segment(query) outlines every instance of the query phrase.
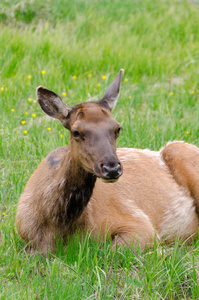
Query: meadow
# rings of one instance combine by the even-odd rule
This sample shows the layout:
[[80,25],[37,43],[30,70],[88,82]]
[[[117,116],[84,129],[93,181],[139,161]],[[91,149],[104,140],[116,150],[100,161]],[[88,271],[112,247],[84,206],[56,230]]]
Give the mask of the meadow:
[[46,86],[59,94],[68,105],[73,105],[87,100],[100,98],[121,68],[125,69],[118,103],[112,114],[122,125],[123,131],[118,141],[118,147],[148,148],[158,150],[171,140],[183,140],[199,147],[199,21],[199,5],[198,1],[128,0],[94,0],[61,0],[33,1],[1,0],[0,5],[0,108],[0,175],[0,299],[175,299],[199,299],[199,241],[195,240],[191,246],[176,242],[172,245],[155,245],[153,249],[143,251],[126,248],[121,251],[113,251],[109,242],[93,241],[88,233],[75,235],[68,238],[67,249],[61,246],[53,257],[44,258],[38,253],[26,255],[24,242],[19,238],[15,228],[15,216],[17,203],[27,181],[41,160],[53,149],[68,144],[69,132],[63,129],[60,123],[44,115],[36,100],[35,90],[38,85]]

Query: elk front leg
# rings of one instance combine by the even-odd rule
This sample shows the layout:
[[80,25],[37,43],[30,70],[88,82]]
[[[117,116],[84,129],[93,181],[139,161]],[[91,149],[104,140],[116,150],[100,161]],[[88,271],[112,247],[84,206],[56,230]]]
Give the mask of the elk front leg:
[[161,154],[164,161],[173,177],[178,184],[184,187],[190,196],[194,199],[196,206],[197,212],[199,212],[199,150],[196,146],[182,142],[174,142],[169,144],[161,150]]
[[138,217],[124,216],[123,219],[119,213],[117,218],[111,218],[111,220],[104,220],[100,227],[96,229],[94,233],[100,232],[100,236],[102,239],[106,236],[106,232],[110,236],[114,247],[115,248],[117,244],[120,247],[126,245],[136,249],[140,247],[142,250],[148,247],[153,247],[154,241],[156,237],[155,229],[154,228],[148,217]]
[[56,242],[60,240],[60,235],[56,234],[55,229],[50,227],[51,226],[40,225],[36,224],[27,230],[27,229],[22,222],[21,224],[17,224],[17,229],[19,233],[20,237],[28,243],[27,250],[29,247],[31,251],[37,250],[41,251],[42,255],[45,256],[47,255],[47,252],[52,253],[54,253],[57,247],[56,246]]

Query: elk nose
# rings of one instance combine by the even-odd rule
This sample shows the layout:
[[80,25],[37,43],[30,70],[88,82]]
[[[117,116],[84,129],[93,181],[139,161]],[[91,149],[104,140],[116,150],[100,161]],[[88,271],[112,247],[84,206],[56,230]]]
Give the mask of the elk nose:
[[117,163],[117,165],[113,167],[109,167],[111,166],[101,164],[101,170],[104,176],[109,178],[111,179],[115,179],[119,177],[122,173],[122,171],[121,164],[119,163]]

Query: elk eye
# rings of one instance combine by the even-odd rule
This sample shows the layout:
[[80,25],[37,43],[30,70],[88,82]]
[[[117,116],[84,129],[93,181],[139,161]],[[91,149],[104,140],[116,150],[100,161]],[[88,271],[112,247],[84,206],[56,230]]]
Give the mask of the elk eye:
[[71,131],[71,133],[73,136],[74,137],[80,137],[80,134],[78,130],[73,130],[75,131]]
[[123,128],[122,127],[118,127],[117,132],[117,134],[118,136]]

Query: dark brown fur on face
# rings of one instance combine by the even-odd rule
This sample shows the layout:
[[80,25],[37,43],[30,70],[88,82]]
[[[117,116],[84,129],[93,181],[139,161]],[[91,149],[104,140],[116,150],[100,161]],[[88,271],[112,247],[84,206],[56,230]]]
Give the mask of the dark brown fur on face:
[[111,117],[110,113],[114,106],[118,97],[123,70],[121,70],[116,78],[109,87],[104,96],[100,101],[93,103],[86,103],[80,104],[71,108],[66,105],[57,94],[43,87],[38,87],[37,92],[38,102],[45,113],[52,117],[59,119],[64,127],[70,130],[70,143],[68,147],[62,147],[51,152],[40,164],[29,180],[21,197],[18,205],[16,219],[16,226],[20,236],[32,246],[40,250],[45,255],[47,250],[52,251],[56,248],[56,240],[62,239],[65,240],[66,235],[70,233],[74,223],[82,213],[88,202],[92,194],[96,179],[98,177],[105,181],[115,181],[122,175],[122,168],[116,153],[116,139],[119,134],[120,125]]

